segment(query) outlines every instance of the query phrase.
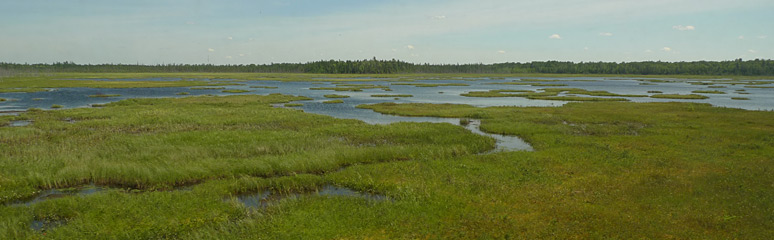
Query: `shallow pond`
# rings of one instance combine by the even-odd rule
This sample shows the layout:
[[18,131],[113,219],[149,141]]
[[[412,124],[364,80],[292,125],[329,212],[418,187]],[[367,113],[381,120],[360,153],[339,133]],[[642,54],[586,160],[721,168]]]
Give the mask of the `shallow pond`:
[[236,196],[236,200],[240,202],[249,208],[264,208],[280,200],[288,198],[295,198],[305,196],[339,196],[360,198],[377,201],[381,201],[389,199],[386,196],[375,194],[359,192],[348,188],[339,187],[332,185],[327,185],[314,191],[296,193],[282,194],[273,193],[272,191],[262,191],[255,193],[244,194]]

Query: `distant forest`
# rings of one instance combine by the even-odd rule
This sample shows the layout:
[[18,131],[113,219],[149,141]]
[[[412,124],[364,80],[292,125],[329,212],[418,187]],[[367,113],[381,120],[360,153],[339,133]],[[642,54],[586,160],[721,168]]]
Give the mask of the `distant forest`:
[[188,64],[141,65],[123,64],[78,64],[71,62],[60,62],[49,64],[34,64],[0,63],[0,71],[11,72],[84,72],[88,73],[117,72],[244,72],[267,73],[321,73],[344,74],[375,74],[398,73],[482,73],[505,74],[533,73],[574,74],[620,74],[643,75],[733,75],[756,76],[774,76],[774,60],[746,60],[738,59],[730,61],[658,62],[582,62],[578,63],[572,62],[549,61],[541,62],[484,64],[417,64],[396,60],[378,60],[374,58],[369,60],[345,61],[338,60],[320,61],[304,63],[284,63],[236,65]]

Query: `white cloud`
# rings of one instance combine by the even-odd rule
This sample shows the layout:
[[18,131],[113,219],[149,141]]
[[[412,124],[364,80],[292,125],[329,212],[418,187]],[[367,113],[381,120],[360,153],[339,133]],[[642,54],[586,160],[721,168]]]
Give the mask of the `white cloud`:
[[673,30],[674,29],[681,31],[692,31],[696,29],[695,26],[689,25],[685,26],[681,25],[675,25],[677,26],[673,26]]
[[649,49],[644,51],[646,53],[652,53],[653,51]]
[[660,50],[666,52],[671,52],[672,50],[672,48],[668,47],[664,47]]
[[496,52],[499,54],[503,54],[507,53],[503,50],[500,50]]
[[759,39],[765,39],[768,37],[766,36],[761,35],[763,36],[758,36]]
[[224,58],[228,59],[232,59],[234,57],[230,56],[227,56]]
[[438,16],[433,16],[432,18],[437,20],[441,20],[446,19],[446,16],[444,15],[436,15]]
[[613,36],[613,34],[608,32],[603,32],[598,35],[608,37]]
[[587,51],[591,48],[588,47],[584,47],[584,50]]
[[229,40],[233,40],[233,37],[230,36],[226,38]]
[[561,39],[561,36],[558,34],[551,34],[553,35],[549,36],[549,39]]
[[412,45],[407,45],[406,48],[412,50],[416,48]]
[[242,57],[246,55],[242,53],[243,54],[239,54],[240,57]]
[[746,38],[742,35],[741,35],[737,38],[741,40],[745,39]]
[[197,24],[193,21],[187,21],[186,24],[189,25],[194,25]]
[[212,48],[208,48],[208,52],[213,52],[216,51]]
[[750,53],[757,53],[757,51],[751,49],[747,51]]

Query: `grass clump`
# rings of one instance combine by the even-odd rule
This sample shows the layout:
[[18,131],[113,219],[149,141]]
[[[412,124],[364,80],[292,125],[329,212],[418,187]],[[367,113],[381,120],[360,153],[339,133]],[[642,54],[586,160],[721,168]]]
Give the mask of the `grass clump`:
[[733,97],[730,99],[735,100],[750,100],[749,98],[741,97]]
[[118,97],[122,95],[118,94],[107,94],[97,93],[99,94],[90,95],[87,97],[96,98],[101,98]]
[[301,103],[287,103],[283,105],[286,107],[299,107],[304,105]]
[[691,92],[693,93],[697,93],[712,94],[726,94],[726,93],[722,91],[712,90],[695,90]]
[[407,97],[413,97],[413,95],[407,94],[374,94],[370,96],[373,97],[392,97],[396,98]]
[[329,98],[348,98],[351,96],[345,95],[331,94],[328,94],[324,95],[324,97]]
[[647,91],[647,93],[664,93],[662,91],[650,90],[652,91]]
[[250,88],[254,88],[269,89],[276,89],[279,87],[273,86],[250,86]]
[[710,97],[694,94],[688,94],[684,95],[680,94],[655,94],[657,95],[652,95],[649,97],[653,98],[672,99],[706,99]]
[[190,93],[188,92],[178,92],[180,93],[176,93],[176,95],[190,95]]
[[57,104],[53,104],[51,107],[53,109],[57,109],[62,108],[65,106]]
[[330,100],[324,101],[321,103],[330,104],[336,104],[343,103],[344,101],[340,99],[335,99],[337,100]]

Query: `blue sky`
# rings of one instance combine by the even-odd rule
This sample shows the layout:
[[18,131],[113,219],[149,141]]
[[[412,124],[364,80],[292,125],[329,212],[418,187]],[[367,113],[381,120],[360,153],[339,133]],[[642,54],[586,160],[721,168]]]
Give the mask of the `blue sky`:
[[1,0],[0,5],[0,62],[43,63],[71,61],[78,63],[137,63],[146,64],[169,63],[257,64],[277,62],[301,62],[332,59],[350,60],[371,58],[396,59],[419,63],[482,63],[554,60],[569,61],[678,61],[774,58],[774,1],[770,0],[561,0],[393,1],[348,0],[328,1],[311,0],[265,1],[141,1],[82,0],[60,1],[28,0]]

